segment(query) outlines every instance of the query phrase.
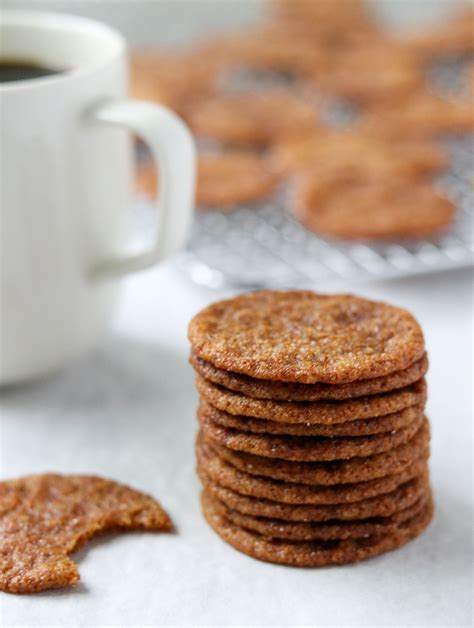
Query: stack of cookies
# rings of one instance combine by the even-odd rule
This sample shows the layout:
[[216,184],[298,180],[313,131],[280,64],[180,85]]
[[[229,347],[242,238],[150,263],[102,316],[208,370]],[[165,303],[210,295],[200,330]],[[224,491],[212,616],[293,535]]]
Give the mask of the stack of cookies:
[[316,566],[348,563],[368,558],[398,547],[420,534],[431,521],[433,507],[428,477],[429,427],[425,414],[427,361],[422,330],[409,312],[395,307],[348,295],[321,295],[308,291],[279,292],[270,290],[244,294],[232,299],[215,303],[198,313],[190,323],[191,363],[196,371],[200,403],[198,412],[197,469],[203,485],[202,508],[207,521],[224,540],[243,552],[261,560],[298,566]]

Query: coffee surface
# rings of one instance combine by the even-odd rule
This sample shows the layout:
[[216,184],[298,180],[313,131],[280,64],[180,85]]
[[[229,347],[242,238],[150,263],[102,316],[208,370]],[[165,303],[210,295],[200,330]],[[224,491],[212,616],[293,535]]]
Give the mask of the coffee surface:
[[49,68],[32,61],[9,59],[0,59],[0,83],[14,82],[19,81],[35,79],[57,74],[61,73],[63,70]]

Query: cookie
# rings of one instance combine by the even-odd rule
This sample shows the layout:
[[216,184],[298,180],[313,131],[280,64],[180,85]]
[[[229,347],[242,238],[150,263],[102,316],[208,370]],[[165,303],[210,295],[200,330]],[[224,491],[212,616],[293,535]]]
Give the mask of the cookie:
[[220,513],[212,501],[206,498],[202,500],[203,513],[209,524],[221,538],[240,551],[260,560],[300,567],[313,567],[336,564],[345,564],[367,559],[388,551],[398,548],[421,534],[431,521],[433,513],[433,505],[430,500],[422,510],[411,518],[397,524],[394,530],[385,534],[369,536],[364,538],[326,541],[300,542],[293,542],[277,539],[272,539],[234,524]]
[[191,127],[197,135],[215,139],[226,145],[263,146],[279,138],[300,136],[313,131],[318,127],[317,114],[314,106],[304,100],[282,90],[270,90],[260,93],[246,93],[245,95],[217,96],[197,102],[190,110],[187,119]]
[[[351,0],[343,2],[315,2],[311,0],[294,2],[290,0],[282,3],[271,3],[275,17],[273,24],[283,31],[289,31],[295,43],[307,38],[312,44],[328,54],[332,58],[335,52],[343,50],[355,50],[371,41],[379,41],[382,37],[380,31],[364,3]],[[314,71],[314,66],[305,66]]]
[[238,470],[219,457],[206,443],[201,440],[196,447],[198,466],[199,472],[205,474],[218,485],[235,491],[243,495],[291,504],[336,504],[354,502],[391,492],[399,486],[420,475],[426,468],[426,460],[420,459],[404,469],[400,474],[366,482],[328,486],[315,485],[313,486],[291,482],[285,482],[254,476]]
[[[216,208],[221,210],[232,209],[244,203],[254,202],[268,198],[274,191],[280,179],[265,158],[251,152],[235,151],[228,151],[223,153],[201,155],[198,160],[196,196],[196,202],[199,208]],[[153,163],[148,162],[140,166],[138,170],[137,183],[139,191],[150,197],[154,197],[157,191],[156,180],[156,169]]]
[[131,92],[134,98],[155,102],[168,106],[182,114],[189,101],[203,96],[210,93],[213,89],[218,70],[220,66],[218,58],[203,57],[192,53],[175,54],[154,49],[137,51],[131,56]]
[[388,517],[381,517],[351,522],[347,521],[336,521],[325,523],[287,522],[282,520],[248,516],[229,508],[206,491],[201,496],[202,503],[207,505],[235,525],[257,533],[267,538],[284,539],[292,541],[332,540],[362,538],[375,535],[388,534],[396,530],[397,526],[415,516],[425,507],[428,500],[428,496],[421,498],[411,506]]
[[455,207],[451,201],[441,195],[432,185],[419,182],[409,185],[404,178],[368,179],[357,169],[348,171],[342,176],[337,172],[316,173],[302,178],[297,185],[293,210],[297,219],[313,232],[327,236],[346,239],[403,238],[421,238],[435,235],[447,229],[454,219]]
[[328,172],[344,176],[348,169],[354,169],[368,177],[405,177],[410,180],[416,180],[436,173],[448,165],[448,157],[441,147],[425,140],[400,140],[390,141],[357,129],[344,131],[329,131],[300,138],[287,139],[276,144],[272,151],[272,158],[276,169],[287,174],[309,171],[316,175]]
[[404,428],[422,415],[424,408],[423,404],[415,405],[398,412],[380,417],[358,421],[348,421],[337,425],[300,424],[275,422],[267,419],[262,420],[244,416],[234,415],[219,410],[202,400],[198,412],[211,421],[226,428],[231,428],[239,431],[260,434],[268,434],[302,436],[324,436],[328,437],[345,436],[362,436],[387,432]]
[[354,102],[360,105],[383,102],[397,102],[417,89],[424,81],[422,66],[401,46],[390,43],[386,40],[380,40],[359,46],[355,49],[340,50],[338,54],[333,55],[332,62],[327,71],[323,73],[316,70],[311,78],[315,85]]
[[424,404],[426,397],[426,385],[424,379],[404,388],[382,394],[338,401],[290,402],[251,398],[211,383],[198,375],[196,382],[197,389],[202,399],[219,410],[232,414],[270,420],[283,423],[332,425],[392,414],[414,405]]
[[242,68],[246,71],[268,71],[279,74],[283,74],[286,79],[303,75],[317,68],[323,69],[327,67],[328,57],[327,52],[322,49],[311,33],[305,33],[298,29],[289,28],[285,25],[276,23],[267,25],[242,33],[224,37],[219,37],[210,42],[206,47],[207,52],[212,52],[214,56],[224,59],[227,66],[227,70],[231,72]]
[[317,2],[311,0],[277,0],[272,3],[271,8],[276,18],[291,22],[295,21],[308,24],[308,28],[312,28],[318,30],[324,30],[325,28],[339,26],[341,29],[363,27],[369,27],[372,23],[371,16],[366,4],[363,0],[347,0],[332,2]]
[[93,536],[109,531],[132,530],[169,531],[172,527],[171,521],[158,502],[151,497],[113,481],[91,476],[45,474],[25,477],[20,479],[0,482],[0,590],[15,593],[29,593],[76,584],[79,580],[78,568],[68,556]]
[[419,360],[404,370],[382,377],[358,381],[346,384],[334,385],[318,383],[312,384],[303,384],[260,380],[241,374],[219,369],[191,353],[190,362],[197,373],[207,380],[248,397],[263,399],[286,401],[302,401],[341,400],[382,393],[405,387],[423,378],[428,368],[428,360],[426,354]]
[[387,451],[401,444],[408,442],[416,433],[426,419],[421,413],[413,422],[404,428],[384,433],[358,437],[317,437],[283,436],[254,434],[220,426],[202,415],[197,416],[204,436],[230,449],[247,452],[255,455],[285,460],[306,462],[340,460],[356,457],[365,457]]
[[212,155],[201,155],[198,164],[198,178],[196,202],[201,207],[218,208],[231,208],[243,203],[254,202],[266,199],[275,191],[279,178],[264,157],[251,153],[239,152],[235,151]]
[[287,504],[264,499],[245,496],[237,492],[219,485],[210,479],[201,469],[199,476],[207,492],[230,508],[242,513],[256,517],[274,518],[286,521],[303,522],[324,522],[336,520],[351,521],[376,517],[388,517],[414,504],[429,492],[428,475],[423,475],[397,487],[394,491],[364,500],[344,504],[318,505]]
[[420,90],[406,98],[403,102],[395,106],[388,104],[372,108],[361,122],[359,130],[386,139],[401,138],[405,137],[414,138],[436,138],[443,135],[464,134],[472,132],[474,128],[474,109],[471,103],[461,100],[445,100],[426,90]]
[[413,316],[403,309],[349,295],[322,295],[309,291],[282,291],[264,290],[259,292],[245,293],[232,299],[217,302],[205,308],[191,320],[188,335],[195,355],[218,368],[260,379],[311,384],[317,382],[341,384],[363,379],[382,377],[407,368],[424,355],[424,341],[422,331]]
[[200,438],[205,440],[208,446],[215,450],[220,457],[238,469],[250,474],[287,482],[327,485],[362,482],[397,474],[401,472],[416,460],[428,458],[430,433],[428,424],[424,423],[419,431],[407,442],[388,451],[367,457],[356,457],[345,460],[319,462],[295,462],[259,456],[229,449],[210,439],[205,439],[201,432]]

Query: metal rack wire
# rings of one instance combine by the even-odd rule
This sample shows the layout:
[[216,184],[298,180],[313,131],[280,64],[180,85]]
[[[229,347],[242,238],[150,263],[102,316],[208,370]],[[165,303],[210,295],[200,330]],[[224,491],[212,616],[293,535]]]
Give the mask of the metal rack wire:
[[[472,137],[448,138],[443,142],[451,157],[451,167],[438,178],[439,187],[457,207],[456,220],[448,231],[436,239],[414,241],[372,242],[346,242],[318,237],[296,221],[287,210],[286,190],[282,189],[271,199],[266,202],[239,208],[230,213],[200,212],[196,217],[191,241],[180,261],[181,266],[195,282],[211,287],[224,287],[247,288],[268,286],[277,287],[295,286],[335,279],[362,281],[372,278],[382,279],[470,266],[474,260],[473,224],[474,202],[474,142]],[[448,98],[462,89],[463,59],[446,59],[430,68],[427,74],[428,85],[437,93]],[[322,108],[328,123],[333,126],[346,126],[357,113],[344,103],[325,102]],[[238,84],[238,88],[251,89],[257,84],[262,86],[262,77],[243,73],[233,80]],[[278,77],[268,76],[266,86],[278,84]]]
[[[451,167],[438,178],[439,187],[457,207],[456,219],[448,231],[436,239],[409,241],[359,242],[335,240],[319,237],[297,222],[288,211],[288,191],[284,186],[268,201],[235,209],[231,212],[197,211],[189,246],[178,258],[179,267],[195,282],[211,288],[295,287],[330,280],[349,280],[359,282],[373,278],[382,279],[470,266],[474,260],[473,224],[474,202],[474,140],[469,137],[447,138],[444,143],[451,157]],[[448,98],[461,89],[463,62],[458,59],[448,59],[432,67],[427,74],[428,83],[435,92]],[[347,126],[358,113],[345,103],[334,101],[323,101],[315,94],[318,108],[330,126]],[[235,87],[244,90],[281,85],[283,78],[269,74],[262,76],[243,71],[231,78]],[[150,213],[142,222],[142,233],[150,232]]]
[[462,267],[472,264],[474,251],[473,228],[474,196],[471,177],[474,160],[474,144],[470,138],[456,138],[446,142],[452,155],[452,167],[440,177],[439,183],[446,194],[457,206],[457,218],[449,231],[435,240],[381,242],[343,242],[317,237],[292,218],[285,208],[283,191],[269,202],[237,209],[230,214],[202,213],[197,217],[189,247],[180,260],[181,266],[195,282],[214,288],[223,286],[245,288],[268,286],[279,287],[296,286],[333,279],[348,279],[356,281],[372,278],[380,279]]

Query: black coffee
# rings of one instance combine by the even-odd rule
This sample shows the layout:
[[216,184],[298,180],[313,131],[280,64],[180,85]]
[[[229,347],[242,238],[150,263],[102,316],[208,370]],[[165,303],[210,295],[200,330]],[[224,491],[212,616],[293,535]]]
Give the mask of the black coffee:
[[19,60],[0,59],[0,83],[19,81],[40,78],[61,73],[63,70],[53,69],[38,64],[34,62]]

